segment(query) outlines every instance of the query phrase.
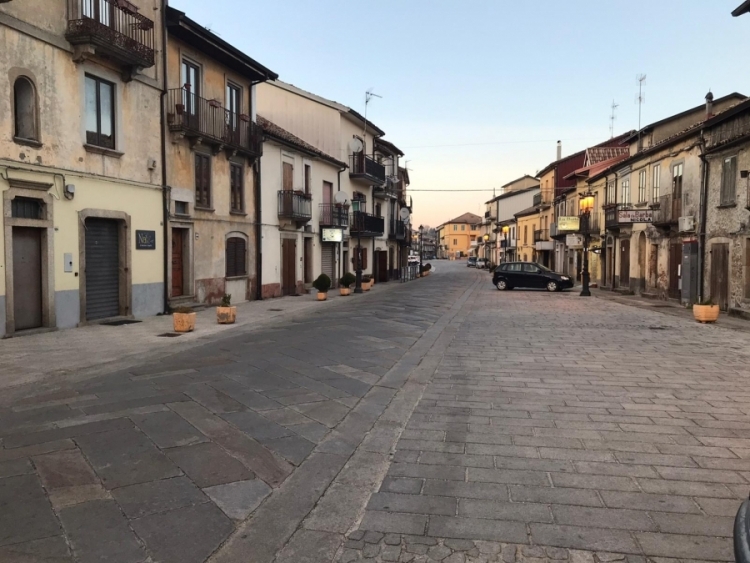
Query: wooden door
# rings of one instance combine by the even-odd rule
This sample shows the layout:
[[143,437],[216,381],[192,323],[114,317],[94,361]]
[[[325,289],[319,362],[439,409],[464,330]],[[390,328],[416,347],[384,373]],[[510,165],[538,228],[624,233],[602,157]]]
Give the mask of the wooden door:
[[41,254],[41,230],[36,228],[18,227],[13,227],[12,233],[13,241],[13,284],[15,329],[20,330],[41,327],[43,322],[42,309],[42,277]]
[[630,239],[624,239],[620,241],[620,286],[629,286],[630,280]]
[[177,297],[184,295],[184,271],[183,264],[184,236],[183,238],[184,229],[172,228],[172,259],[171,263],[172,267],[171,276],[172,277],[171,284],[172,288],[171,297]]
[[378,270],[378,282],[388,282],[388,257],[387,252],[381,250],[378,254],[377,264]]
[[313,254],[312,250],[313,244],[313,238],[304,238],[304,282],[307,284],[312,283],[313,279]]
[[728,289],[729,267],[729,245],[725,242],[711,245],[710,297],[714,304],[719,305],[720,309],[724,311],[728,310]]
[[679,299],[680,297],[679,279],[680,267],[682,260],[682,243],[679,242],[670,244],[669,257],[669,270],[668,291],[668,295],[670,298]]
[[282,239],[282,294],[286,296],[291,295],[296,295],[296,240],[290,239]]

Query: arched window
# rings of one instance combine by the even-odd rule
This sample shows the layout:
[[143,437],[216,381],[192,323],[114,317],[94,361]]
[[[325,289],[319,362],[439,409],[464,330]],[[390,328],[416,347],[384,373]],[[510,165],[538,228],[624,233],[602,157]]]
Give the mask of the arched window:
[[34,84],[29,78],[22,76],[17,78],[14,84],[14,106],[15,128],[14,135],[16,138],[39,141],[36,95]]
[[236,237],[227,238],[226,245],[226,277],[234,277],[247,275],[247,263],[246,242],[244,238]]

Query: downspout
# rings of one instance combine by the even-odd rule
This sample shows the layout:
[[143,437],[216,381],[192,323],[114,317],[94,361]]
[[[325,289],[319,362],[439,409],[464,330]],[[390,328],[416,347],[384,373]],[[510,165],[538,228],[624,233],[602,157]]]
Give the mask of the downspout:
[[168,246],[169,234],[170,200],[171,195],[167,177],[166,134],[166,128],[165,107],[168,90],[167,85],[167,33],[166,12],[168,0],[162,0],[162,89],[160,109],[162,176],[163,208],[163,239],[164,243],[163,260],[163,312],[167,314],[169,307],[169,289],[168,285],[169,273]]
[[261,201],[261,157],[258,157],[253,165],[254,175],[254,185],[255,215],[256,247],[256,300],[262,300],[262,277],[263,271],[262,264],[263,260],[262,245],[262,224]]
[[699,264],[699,291],[698,293],[699,303],[702,303],[704,299],[704,276],[705,254],[705,236],[707,221],[707,202],[709,163],[705,155],[706,149],[702,130],[699,139],[699,145],[700,151],[699,156],[701,160],[701,183],[700,206],[700,229],[698,242],[699,244],[698,256]]

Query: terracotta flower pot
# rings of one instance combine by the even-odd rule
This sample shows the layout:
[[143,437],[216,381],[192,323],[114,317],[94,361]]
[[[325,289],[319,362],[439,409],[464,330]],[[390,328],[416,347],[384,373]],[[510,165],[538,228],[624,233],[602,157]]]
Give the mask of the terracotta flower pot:
[[365,291],[370,291],[372,283],[373,282],[362,282],[362,289]]
[[341,287],[340,290],[340,295],[343,296],[349,296],[351,292],[351,290],[347,287]]
[[323,301],[327,299],[327,293],[325,292],[318,292],[317,295],[317,300],[319,301]]
[[234,324],[236,320],[236,306],[224,307],[220,306],[216,308],[217,316],[217,320],[218,324]]
[[182,333],[194,331],[196,323],[196,312],[190,313],[173,313],[173,327],[175,332]]
[[695,320],[702,323],[713,323],[718,319],[719,313],[719,305],[700,305],[696,304],[692,306]]

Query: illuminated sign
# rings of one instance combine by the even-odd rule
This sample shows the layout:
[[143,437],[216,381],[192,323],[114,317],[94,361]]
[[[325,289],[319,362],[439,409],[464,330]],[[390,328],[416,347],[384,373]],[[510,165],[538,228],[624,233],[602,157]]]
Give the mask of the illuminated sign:
[[558,231],[578,231],[580,227],[580,220],[578,216],[562,216],[558,218],[557,225]]
[[343,241],[343,233],[342,229],[334,228],[323,228],[321,231],[322,242],[330,242],[334,243]]

